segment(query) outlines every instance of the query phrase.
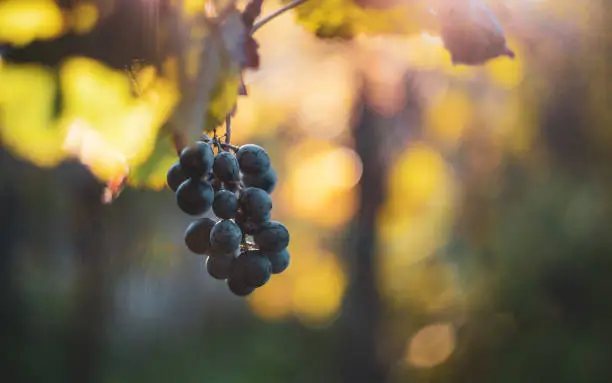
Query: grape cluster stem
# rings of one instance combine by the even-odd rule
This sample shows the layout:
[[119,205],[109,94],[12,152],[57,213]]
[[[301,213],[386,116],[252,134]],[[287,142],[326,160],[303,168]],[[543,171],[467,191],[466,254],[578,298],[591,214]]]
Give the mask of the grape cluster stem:
[[270,14],[264,17],[254,24],[250,32],[251,36],[253,34],[262,27],[269,22],[280,15],[308,1],[309,0],[294,0]]

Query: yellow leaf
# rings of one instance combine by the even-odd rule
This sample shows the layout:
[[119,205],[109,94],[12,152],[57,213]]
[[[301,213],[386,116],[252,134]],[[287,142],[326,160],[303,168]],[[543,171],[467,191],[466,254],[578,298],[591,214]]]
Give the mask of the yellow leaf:
[[49,70],[37,65],[23,65],[3,64],[0,69],[0,130],[3,145],[16,155],[40,166],[48,167],[56,165],[66,157],[62,149],[62,144],[64,137],[64,131],[60,130],[53,121],[54,108],[57,88],[53,73]]

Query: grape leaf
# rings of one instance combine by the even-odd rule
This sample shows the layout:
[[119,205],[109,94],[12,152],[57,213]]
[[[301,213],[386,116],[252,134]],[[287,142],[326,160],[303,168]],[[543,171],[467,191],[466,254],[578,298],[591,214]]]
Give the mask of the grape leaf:
[[310,0],[295,9],[298,22],[321,38],[351,38],[360,34],[376,35],[381,34],[398,34],[407,35],[419,33],[426,30],[431,31],[437,30],[437,21],[430,9],[430,3],[426,0],[409,0],[398,2],[389,2],[381,3],[375,0]]
[[249,34],[250,29],[243,20],[242,15],[236,8],[225,13],[224,21],[217,23],[207,23],[205,36],[202,41],[196,43],[201,44],[196,80],[184,86],[183,97],[172,120],[172,124],[175,130],[182,133],[187,140],[193,141],[200,137],[202,131],[211,131],[224,122],[225,118],[234,108],[241,86],[241,73],[243,68],[257,68],[259,64],[259,57],[257,51],[257,44]]
[[166,181],[166,175],[169,168],[178,160],[177,155],[167,128],[163,128],[159,133],[154,150],[145,162],[131,169],[127,179],[127,184],[133,187],[140,188],[150,188],[158,190],[164,188]]
[[501,56],[507,56],[514,59],[514,52],[507,46],[506,39],[502,26],[493,12],[482,0],[465,0],[440,8],[438,12],[441,28],[441,34],[445,47],[451,54],[453,64],[476,65],[481,65],[494,58]]

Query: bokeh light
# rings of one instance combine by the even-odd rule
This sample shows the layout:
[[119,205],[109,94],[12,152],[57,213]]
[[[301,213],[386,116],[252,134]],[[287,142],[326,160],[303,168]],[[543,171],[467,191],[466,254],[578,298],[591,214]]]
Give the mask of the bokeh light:
[[442,363],[451,355],[454,350],[456,341],[454,331],[452,324],[444,323],[427,325],[418,331],[409,342],[406,357],[406,362],[413,366],[421,368],[430,368]]

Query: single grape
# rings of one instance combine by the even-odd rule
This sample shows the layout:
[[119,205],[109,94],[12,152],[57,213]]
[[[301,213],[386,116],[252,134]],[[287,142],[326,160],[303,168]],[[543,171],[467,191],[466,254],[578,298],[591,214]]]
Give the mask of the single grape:
[[236,154],[240,169],[244,174],[256,174],[265,173],[270,167],[270,159],[266,151],[260,146],[252,144],[247,144],[240,147]]
[[239,180],[240,178],[239,164],[236,158],[231,152],[221,151],[215,156],[213,166],[213,171],[217,178],[224,182],[234,182]]
[[188,179],[187,174],[186,176],[181,167],[179,162],[177,162],[171,166],[167,173],[167,177],[166,178],[167,184],[172,191],[176,192],[181,183],[182,183]]
[[253,235],[257,233],[261,228],[262,222],[255,221],[247,217],[244,213],[239,211],[236,215],[235,221],[243,233],[247,235]]
[[264,190],[253,187],[249,187],[241,191],[239,201],[239,205],[241,209],[247,217],[255,221],[264,221],[269,219],[272,207],[272,199]]
[[213,211],[216,216],[222,219],[230,219],[235,217],[237,212],[238,206],[238,200],[235,193],[231,192],[227,190],[219,190],[215,195],[212,207]]
[[268,258],[262,255],[262,253],[257,250],[248,250],[240,255],[236,260],[235,269],[234,271],[237,278],[241,278],[246,285],[252,287],[260,287],[269,281],[272,274],[272,266]]
[[207,254],[210,250],[210,231],[216,222],[209,218],[204,217],[196,220],[189,225],[186,230],[184,236],[184,240],[187,247],[190,251],[196,254]]
[[234,275],[230,275],[230,276],[227,280],[227,284],[230,290],[234,295],[241,296],[246,296],[252,293],[255,289],[255,288],[247,285],[242,279],[238,277],[237,279]]
[[286,248],[281,251],[274,253],[265,253],[271,264],[272,268],[272,274],[279,274],[286,270],[290,263],[290,253]]
[[234,263],[234,256],[219,256],[215,257],[209,256],[206,261],[206,266],[208,274],[213,278],[222,280],[228,278],[231,274]]
[[188,215],[199,215],[205,213],[211,208],[214,198],[214,191],[212,187],[208,182],[195,179],[188,179],[180,185],[176,192],[176,198],[179,208]]
[[210,236],[211,247],[218,253],[230,253],[239,248],[242,237],[242,232],[236,223],[230,220],[221,220],[215,224],[211,231]]
[[269,170],[264,173],[258,174],[243,174],[243,182],[246,187],[255,187],[263,190],[270,194],[272,193],[277,183],[277,175],[274,169],[270,166]]
[[290,236],[288,230],[282,223],[275,221],[262,223],[260,230],[254,235],[254,241],[262,252],[271,253],[280,252],[288,246],[290,240]]
[[206,174],[211,170],[214,158],[214,154],[210,145],[203,142],[197,142],[187,147],[181,152],[179,161],[182,169],[187,176],[191,178],[200,178]]

